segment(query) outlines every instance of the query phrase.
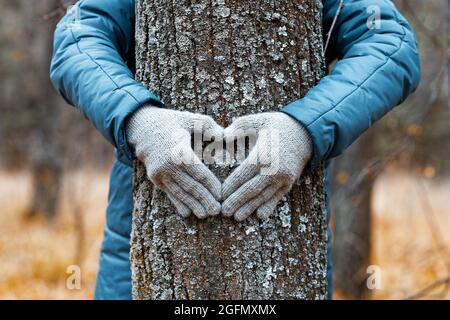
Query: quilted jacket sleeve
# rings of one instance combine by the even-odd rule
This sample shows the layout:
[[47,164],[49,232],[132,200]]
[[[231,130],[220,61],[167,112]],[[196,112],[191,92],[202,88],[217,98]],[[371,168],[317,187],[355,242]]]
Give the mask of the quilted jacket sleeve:
[[[338,61],[331,73],[325,77],[301,99],[286,106],[282,111],[294,117],[308,129],[314,144],[314,153],[308,168],[313,168],[322,160],[327,160],[340,154],[377,120],[412,93],[418,85],[420,77],[420,65],[415,35],[405,18],[401,16],[390,0],[345,0],[343,8],[337,20],[329,50]],[[329,28],[337,10],[339,0],[324,0],[324,29]],[[380,19],[373,24],[374,28],[369,28],[370,16],[380,13]]]
[[54,48],[51,66],[51,79],[54,85],[69,103],[80,109],[109,142],[117,148],[119,159],[130,160],[134,157],[126,142],[125,125],[125,118],[146,102],[161,106],[160,100],[155,95],[134,79],[132,72],[126,65],[125,58],[133,49],[134,38],[135,0],[83,0],[76,3],[73,9],[63,17],[56,29],[54,39]]

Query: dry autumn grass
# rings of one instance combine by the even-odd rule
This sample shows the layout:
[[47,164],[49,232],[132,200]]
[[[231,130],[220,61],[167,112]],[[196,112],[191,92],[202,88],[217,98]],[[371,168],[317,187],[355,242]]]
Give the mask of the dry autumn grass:
[[[108,182],[108,175],[92,171],[77,172],[65,178],[59,218],[51,225],[41,220],[28,221],[22,216],[30,196],[30,179],[26,173],[0,174],[0,206],[2,210],[0,217],[0,299],[92,299],[99,253],[102,237]],[[377,182],[374,194],[374,251],[373,262],[380,267],[382,278],[381,289],[375,291],[373,297],[380,299],[400,299],[410,296],[437,280],[450,275],[450,235],[447,231],[450,227],[450,181],[438,183],[433,180],[423,181],[413,176],[397,172],[388,172]],[[67,269],[71,265],[82,265],[82,290],[70,290],[66,289]],[[82,260],[80,262],[79,239],[80,233],[75,231],[74,222],[76,213],[81,213],[84,228]],[[450,290],[444,290],[446,286],[439,286],[426,296],[444,299],[450,299]]]
[[[10,175],[0,174],[0,205],[2,209],[0,216],[0,299],[92,299],[93,295],[99,252],[103,234],[104,212],[106,204],[108,181],[107,175],[94,172],[85,172],[75,174],[65,178],[59,218],[50,225],[45,221],[38,219],[30,221],[23,217],[30,194],[30,180],[28,175],[24,173]],[[82,290],[70,290],[66,289],[67,268],[72,265],[80,265],[82,269]],[[85,230],[83,244],[83,261],[79,261],[79,252],[77,244],[79,240],[79,233],[75,231],[74,223],[77,210],[82,213],[82,219]]]
[[[373,259],[374,263],[380,266],[382,273],[382,289],[374,292],[374,298],[383,299],[398,299],[411,298],[431,284],[450,277],[450,213],[450,181],[437,181],[389,170],[378,181],[375,187],[373,203],[374,223],[373,242],[374,246]],[[450,299],[450,289],[448,280],[446,285],[441,285],[421,296],[430,299]]]

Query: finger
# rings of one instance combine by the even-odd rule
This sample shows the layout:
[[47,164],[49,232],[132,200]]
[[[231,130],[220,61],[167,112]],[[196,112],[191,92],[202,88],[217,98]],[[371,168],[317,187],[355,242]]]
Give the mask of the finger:
[[[215,122],[213,118],[207,115],[191,113],[190,124],[190,131],[191,135],[194,134],[194,151],[203,159],[201,160],[207,164],[211,164],[219,162],[221,160],[223,149],[223,132],[224,128]],[[204,142],[212,142],[204,148],[203,149]]]
[[207,217],[207,212],[200,203],[200,202],[186,192],[176,183],[171,179],[166,178],[162,180],[166,189],[180,200],[187,206],[191,209],[195,216],[200,219],[203,219]]
[[207,135],[210,137],[214,137],[217,139],[222,138],[223,134],[224,128],[218,124],[214,120],[214,119],[209,116],[202,116],[201,119],[203,122],[203,134]]
[[[229,151],[233,157],[235,149],[234,151],[235,139],[238,143],[238,148],[237,152],[242,154],[238,154],[244,158],[245,158],[245,139],[249,139],[254,142],[257,138],[257,129],[255,124],[257,121],[252,114],[251,115],[238,118],[228,127],[224,129],[223,134],[227,147],[227,151]],[[244,150],[239,149],[240,148]]]
[[237,190],[244,184],[249,181],[257,175],[259,171],[259,165],[257,159],[257,153],[256,148],[252,152],[251,150],[249,157],[242,162],[232,173],[224,182],[222,188],[222,198],[226,199]]
[[257,209],[257,215],[261,220],[265,220],[269,218],[275,211],[278,204],[286,194],[289,190],[289,188],[285,187],[285,188],[281,189],[276,192],[272,198],[271,198]]
[[220,181],[211,171],[205,164],[203,164],[197,156],[194,155],[190,157],[191,161],[187,162],[183,162],[181,166],[184,171],[185,171],[192,177],[201,184],[207,188],[217,201],[220,201],[222,198],[222,185]]
[[222,211],[223,215],[228,217],[233,215],[238,209],[253,198],[261,194],[266,187],[272,182],[272,178],[269,176],[258,175],[242,185],[237,191],[232,194],[223,202],[222,207]]
[[280,188],[276,185],[270,185],[262,191],[263,192],[252,199],[239,208],[234,215],[235,220],[239,222],[243,221],[246,219],[262,205],[266,202],[273,197]]
[[176,180],[180,187],[199,201],[206,210],[209,216],[213,216],[218,215],[221,210],[221,205],[207,189],[188,174],[184,172],[177,172]]
[[160,186],[161,190],[164,191],[167,196],[176,209],[179,214],[184,218],[187,218],[191,215],[192,211],[183,203],[173,194],[164,186]]
[[207,115],[199,114],[192,114],[191,121],[191,133],[200,133],[208,135],[209,137],[222,138],[224,128],[218,124],[216,122],[213,118]]
[[230,126],[225,129],[224,133],[227,137],[227,133],[229,134],[233,132],[258,130],[260,126],[260,124],[261,114],[256,114],[252,115],[248,115],[240,117],[234,120],[232,124]]

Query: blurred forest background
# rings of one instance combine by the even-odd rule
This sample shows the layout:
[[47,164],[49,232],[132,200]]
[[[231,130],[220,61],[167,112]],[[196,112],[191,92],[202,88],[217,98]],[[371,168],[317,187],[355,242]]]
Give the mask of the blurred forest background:
[[[0,299],[91,299],[93,295],[108,192],[108,173],[113,160],[113,150],[75,108],[68,106],[51,86],[48,73],[54,27],[71,2],[59,0],[0,0],[0,209]],[[334,250],[336,298],[409,299],[433,298],[450,299],[450,167],[449,40],[450,0],[398,0],[393,1],[416,30],[421,51],[422,83],[416,93],[372,128],[335,162],[332,181],[333,239]],[[80,266],[82,273],[82,288],[72,291],[66,285],[68,268],[73,265]],[[377,276],[374,287],[368,290],[367,281]]]

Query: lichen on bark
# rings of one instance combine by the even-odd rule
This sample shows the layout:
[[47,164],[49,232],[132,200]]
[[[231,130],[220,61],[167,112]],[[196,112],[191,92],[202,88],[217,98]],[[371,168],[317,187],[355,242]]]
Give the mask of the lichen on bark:
[[[279,110],[283,106],[301,97],[320,80],[324,72],[321,5],[321,0],[276,1],[202,0],[194,1],[136,0],[136,54],[137,78],[162,99],[166,107],[211,115],[220,125],[227,126],[237,117],[247,114]],[[254,215],[242,224],[225,217],[216,217],[203,220],[180,218],[166,196],[146,179],[145,168],[136,161],[134,173],[134,205],[131,250],[133,299],[323,299],[326,295],[326,213],[323,168],[305,174],[279,205],[275,214],[266,221],[260,221]],[[231,168],[216,166],[210,167],[223,180],[230,172]]]

